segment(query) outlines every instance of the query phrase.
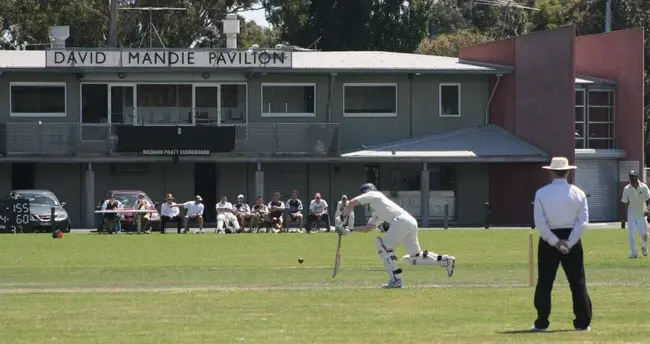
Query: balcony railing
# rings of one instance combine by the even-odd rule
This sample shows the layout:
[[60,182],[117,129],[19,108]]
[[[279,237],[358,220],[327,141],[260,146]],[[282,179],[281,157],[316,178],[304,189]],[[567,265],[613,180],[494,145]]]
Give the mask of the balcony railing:
[[[89,155],[117,155],[117,144],[119,139],[117,134],[119,125],[99,124],[55,123],[5,123],[0,125],[0,154],[8,156],[25,155],[41,156],[72,155],[80,156]],[[285,123],[271,124],[257,123],[255,124],[236,125],[235,148],[230,154],[234,155],[287,156],[340,156],[339,124]],[[143,140],[148,139],[143,136]]]

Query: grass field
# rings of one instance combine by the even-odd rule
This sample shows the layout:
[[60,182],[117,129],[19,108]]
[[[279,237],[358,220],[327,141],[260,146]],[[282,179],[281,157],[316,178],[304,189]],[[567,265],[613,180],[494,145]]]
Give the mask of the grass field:
[[628,259],[627,231],[619,230],[588,230],[584,236],[587,282],[594,306],[594,318],[591,332],[573,332],[570,296],[563,272],[557,276],[550,333],[517,333],[529,329],[535,317],[532,301],[534,288],[528,287],[528,230],[457,230],[420,232],[420,241],[425,249],[457,256],[457,269],[453,278],[447,278],[443,267],[403,266],[405,289],[387,290],[377,288],[388,279],[374,248],[373,233],[349,235],[343,239],[341,270],[336,278],[330,278],[337,235],[329,233],[309,235],[191,235],[107,236],[70,233],[61,241],[44,234],[6,235],[0,237],[0,343],[400,343],[529,343],[590,342],[611,343],[650,342],[650,327],[646,320],[650,315],[650,278],[648,258]]

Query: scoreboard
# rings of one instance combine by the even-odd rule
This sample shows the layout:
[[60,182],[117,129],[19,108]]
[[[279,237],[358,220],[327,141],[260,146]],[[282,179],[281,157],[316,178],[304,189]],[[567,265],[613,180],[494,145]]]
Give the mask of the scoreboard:
[[30,211],[29,200],[25,199],[4,199],[0,201],[0,232],[5,233],[15,233],[20,232],[20,227],[29,225],[30,219]]

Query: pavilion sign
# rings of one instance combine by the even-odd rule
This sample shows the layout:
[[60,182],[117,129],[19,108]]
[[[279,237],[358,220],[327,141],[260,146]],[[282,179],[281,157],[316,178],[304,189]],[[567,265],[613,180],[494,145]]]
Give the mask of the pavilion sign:
[[292,68],[292,55],[290,51],[276,50],[172,50],[155,50],[139,49],[117,50],[53,50],[46,50],[46,67],[89,68],[145,68],[149,67],[168,68]]

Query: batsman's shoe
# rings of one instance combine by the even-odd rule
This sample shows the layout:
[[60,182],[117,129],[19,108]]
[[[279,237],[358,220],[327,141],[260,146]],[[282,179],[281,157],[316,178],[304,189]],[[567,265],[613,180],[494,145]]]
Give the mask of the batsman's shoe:
[[395,279],[397,280],[392,280],[382,286],[382,288],[386,289],[395,288],[402,288],[402,280],[400,279]]
[[447,271],[448,277],[452,277],[455,270],[455,264],[456,260],[455,257],[446,255],[442,258],[445,259],[446,265],[446,267],[445,265]]
[[646,256],[647,258],[648,254],[648,248],[644,246],[643,248],[642,246],[642,252],[643,256]]
[[548,329],[546,328],[538,328],[534,326],[531,328],[531,332],[547,332]]

